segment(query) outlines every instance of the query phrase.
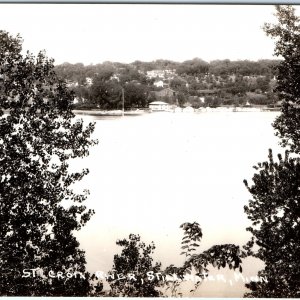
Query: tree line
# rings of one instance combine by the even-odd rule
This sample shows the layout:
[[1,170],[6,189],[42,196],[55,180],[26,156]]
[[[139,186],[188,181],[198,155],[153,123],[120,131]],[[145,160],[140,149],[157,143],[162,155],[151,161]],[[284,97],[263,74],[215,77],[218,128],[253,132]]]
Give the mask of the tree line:
[[[85,66],[79,63],[75,64],[64,63],[55,67],[56,73],[63,79],[70,83],[70,88],[74,91],[77,98],[76,108],[121,109],[124,105],[126,109],[140,108],[147,108],[149,103],[156,100],[164,101],[170,104],[176,104],[180,106],[192,106],[196,108],[203,106],[217,107],[223,105],[244,105],[248,103],[255,105],[267,105],[274,104],[277,99],[273,92],[276,81],[276,70],[279,60],[242,61],[219,60],[208,63],[197,58],[183,63],[177,63],[164,60],[159,60],[149,63],[140,61],[129,64],[125,64],[110,62],[105,62],[101,64]],[[153,70],[171,70],[173,75],[166,75],[165,78],[147,76],[147,71]],[[172,96],[163,96],[156,92],[169,87],[176,93]],[[154,81],[163,81],[163,86],[155,86]],[[125,95],[125,104],[122,98],[122,89]]]
[[[244,60],[232,61],[228,59],[207,62],[199,58],[196,58],[179,63],[167,60],[156,60],[152,62],[147,62],[137,61],[128,64],[108,61],[94,65],[88,65],[86,66],[82,63],[71,64],[67,62],[55,66],[55,70],[62,78],[72,80],[84,84],[86,77],[92,77],[96,74],[105,72],[116,73],[124,73],[128,72],[130,77],[135,77],[137,80],[141,78],[141,74],[146,74],[147,71],[158,70],[174,70],[178,75],[199,76],[209,73],[216,75],[229,75],[234,74],[244,76],[258,75],[267,76],[272,76],[276,75],[276,66],[280,63],[280,59],[264,59],[256,61]],[[138,73],[139,70],[142,73]]]

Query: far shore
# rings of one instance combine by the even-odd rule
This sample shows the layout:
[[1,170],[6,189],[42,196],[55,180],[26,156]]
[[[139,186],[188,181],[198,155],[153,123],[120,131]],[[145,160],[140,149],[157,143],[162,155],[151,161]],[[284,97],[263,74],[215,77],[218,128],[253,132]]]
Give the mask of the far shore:
[[[152,111],[148,109],[140,109],[124,111],[120,110],[112,110],[90,109],[83,109],[85,110],[78,109],[74,109],[73,111],[76,115],[80,115],[103,116],[130,116],[141,115],[151,113],[167,112],[170,113],[185,113],[184,108],[180,111],[168,110],[170,111]],[[268,107],[259,107],[219,107],[213,108],[209,107],[205,108],[203,107],[198,109],[194,109],[194,111],[190,111],[187,113],[193,113],[216,112],[263,112],[280,111],[279,107],[272,108]]]
[[80,110],[76,109],[72,111],[77,115],[81,115],[108,116],[114,116],[133,115],[141,115],[146,113],[150,113],[148,109],[141,109],[126,111],[123,112],[122,110],[106,110],[94,109]]
[[[183,113],[187,113],[198,114],[208,112],[280,112],[280,107],[271,108],[269,107],[226,107],[222,106],[220,107],[212,108],[210,107],[195,109],[191,112],[190,110],[186,111],[183,109],[179,110],[157,111],[151,111],[149,108],[132,110],[125,110],[124,112],[121,110],[112,110],[90,109],[73,109],[73,113],[76,115],[104,116],[137,116],[152,113],[174,113],[178,114]],[[10,110],[3,110],[4,115],[8,115]]]

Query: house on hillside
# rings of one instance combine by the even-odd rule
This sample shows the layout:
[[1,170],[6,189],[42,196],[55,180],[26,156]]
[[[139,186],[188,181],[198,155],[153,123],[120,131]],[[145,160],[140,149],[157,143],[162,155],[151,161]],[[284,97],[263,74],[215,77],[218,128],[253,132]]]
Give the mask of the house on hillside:
[[176,92],[170,88],[166,88],[160,91],[156,91],[155,94],[158,98],[169,97],[174,97],[176,96]]
[[113,74],[110,78],[110,80],[115,80],[119,82],[120,80],[119,75],[117,74]]
[[159,87],[164,87],[164,82],[161,80],[157,80],[159,81],[155,81],[153,84],[154,86]]
[[73,88],[78,86],[80,84],[76,81],[68,80],[66,80],[66,86],[70,88]]
[[236,76],[237,75],[233,74],[227,77],[233,82],[236,82]]
[[93,83],[93,79],[90,77],[86,77],[85,82],[87,86],[91,86]]
[[150,70],[152,71],[147,71],[146,77],[151,79],[152,78],[162,78],[163,80],[164,76],[164,70]]
[[168,88],[169,88],[169,83],[167,81],[163,80],[158,80],[153,83],[153,85],[157,87]]
[[203,104],[204,103],[210,98],[215,98],[219,93],[219,89],[204,89],[202,90],[197,90],[198,97],[199,101],[199,104]]
[[164,70],[160,70],[159,69],[155,70],[147,71],[146,76],[146,77],[150,79],[152,78],[169,79],[167,80],[173,79],[176,74],[176,70],[175,69],[171,70],[168,69]]
[[177,92],[168,87],[158,91],[151,91],[150,94],[152,95],[152,99],[155,101],[162,101],[166,102],[170,104],[177,104]]

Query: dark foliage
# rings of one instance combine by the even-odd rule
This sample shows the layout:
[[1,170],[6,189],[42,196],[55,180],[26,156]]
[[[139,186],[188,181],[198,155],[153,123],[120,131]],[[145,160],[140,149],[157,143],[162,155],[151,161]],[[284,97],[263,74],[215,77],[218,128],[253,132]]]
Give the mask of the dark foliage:
[[[67,80],[69,84],[75,92],[78,99],[85,104],[89,102],[93,108],[108,109],[121,109],[121,102],[119,94],[114,92],[122,87],[126,90],[126,85],[139,85],[136,92],[139,94],[139,89],[148,90],[148,100],[153,97],[149,94],[150,91],[156,91],[157,87],[153,84],[158,78],[153,78],[147,77],[147,71],[154,70],[159,70],[172,71],[172,75],[167,75],[163,78],[165,86],[167,85],[181,95],[179,100],[179,105],[183,106],[189,103],[189,96],[200,96],[199,91],[204,89],[215,90],[228,94],[230,98],[245,96],[246,91],[264,93],[272,92],[271,79],[277,73],[275,68],[280,61],[274,60],[262,60],[255,62],[246,60],[242,61],[218,60],[208,63],[198,58],[180,63],[164,60],[158,60],[151,62],[136,61],[130,64],[126,64],[114,62],[106,62],[102,64],[85,66],[82,64],[72,64],[66,63],[56,66],[55,70],[61,77]],[[129,87],[129,93],[125,93],[126,109],[136,108],[139,107],[143,108],[147,107],[149,101],[145,101],[144,96],[140,97],[133,97]],[[223,98],[219,98],[214,107],[229,103]],[[90,86],[91,79],[94,84]]]
[[245,254],[241,251],[239,246],[232,244],[215,245],[199,254],[197,252],[203,235],[199,223],[195,222],[191,223],[184,223],[180,226],[184,231],[184,236],[181,243],[181,248],[182,250],[181,255],[185,255],[185,261],[181,267],[177,267],[173,265],[168,266],[164,272],[164,275],[172,276],[173,274],[177,274],[178,280],[166,282],[168,291],[169,288],[173,297],[181,294],[180,291],[180,283],[185,280],[185,276],[195,270],[195,275],[198,280],[195,280],[195,288],[190,292],[194,292],[201,284],[206,276],[208,276],[208,266],[210,265],[219,269],[227,267],[231,269],[238,269],[242,272],[241,262],[242,263],[241,257]]
[[[111,276],[108,280],[111,288],[110,296],[115,296],[119,297],[123,296],[132,297],[157,297],[161,295],[158,289],[161,284],[160,280],[154,276],[148,276],[147,272],[160,273],[161,263],[153,263],[152,255],[155,248],[154,244],[147,245],[143,242],[141,242],[139,235],[130,234],[129,239],[125,239],[117,241],[116,244],[123,247],[121,254],[114,255],[114,263],[112,271],[110,272]],[[124,279],[117,279],[117,274],[124,276]]]
[[[265,263],[265,268],[257,275],[266,277],[269,282],[252,282],[246,286],[251,289],[251,293],[246,294],[246,296],[257,297],[270,297],[275,298],[279,297],[283,298],[292,297],[296,298],[300,296],[300,201],[300,158],[289,158],[288,151],[283,159],[279,154],[279,162],[274,162],[272,152],[270,149],[269,156],[269,160],[256,166],[257,173],[253,176],[253,185],[249,187],[245,180],[245,183],[253,198],[245,208],[245,212],[252,223],[252,226],[246,229],[252,233],[252,238],[248,243],[246,247],[248,254],[260,259]],[[258,246],[257,251],[253,250],[254,245]]]
[[122,89],[120,85],[116,82],[114,81],[110,81],[105,78],[101,76],[96,76],[94,79],[93,83],[90,90],[90,97],[91,101],[88,101],[94,104],[98,107],[102,109],[121,109],[122,107]]
[[274,162],[272,153],[270,149],[268,161],[259,164],[254,168],[258,171],[253,178],[253,185],[249,187],[245,180],[246,185],[253,198],[245,208],[246,213],[253,225],[247,229],[252,233],[252,238],[245,247],[249,255],[259,258],[265,263],[264,269],[260,271],[258,275],[267,278],[268,282],[250,282],[247,286],[252,291],[245,296],[252,297],[269,297],[278,298],[299,297],[300,293],[300,184],[300,160],[298,156],[300,152],[300,101],[299,73],[300,45],[300,20],[295,14],[295,9],[290,6],[276,6],[278,24],[273,25],[265,24],[265,32],[276,40],[275,54],[284,58],[278,67],[278,80],[276,89],[279,99],[283,101],[281,113],[273,125],[277,134],[281,139],[281,145],[293,152],[290,158],[287,150],[284,158],[278,156],[279,162]]
[[148,101],[147,101],[149,93],[147,86],[140,84],[133,83],[129,83],[124,85],[124,89],[125,107],[126,109],[135,108],[143,108],[148,106]]
[[193,60],[189,60],[182,63],[176,69],[178,74],[181,75],[183,74],[196,76],[198,75],[207,73],[209,69],[209,64],[206,62],[198,58],[194,58]]
[[[89,172],[86,170],[75,173],[69,173],[69,159],[88,155],[88,147],[95,143],[90,137],[95,127],[90,123],[85,129],[81,120],[75,121],[71,108],[74,96],[66,87],[65,83],[59,80],[53,70],[53,61],[46,58],[42,52],[35,57],[28,52],[23,58],[21,54],[22,42],[18,36],[14,38],[5,32],[0,31],[0,174],[0,220],[1,224],[0,237],[1,244],[0,261],[1,278],[0,285],[0,294],[4,296],[86,296],[90,289],[89,276],[85,269],[85,256],[72,232],[80,229],[91,217],[92,211],[87,209],[82,203],[86,199],[86,194],[75,194],[71,186]],[[36,277],[25,275],[26,269],[38,269]],[[65,278],[50,278],[60,270]],[[71,278],[66,277],[66,273],[72,274]]]
[[280,116],[276,120],[274,124],[277,134],[281,138],[281,142],[284,147],[288,146],[292,151],[299,154],[300,152],[300,84],[299,86],[300,78],[300,18],[295,15],[295,9],[291,6],[276,6],[278,22],[276,25],[265,24],[265,30],[267,34],[276,40],[275,55],[284,57],[278,67],[278,71],[277,86],[276,90],[279,98],[283,103]]

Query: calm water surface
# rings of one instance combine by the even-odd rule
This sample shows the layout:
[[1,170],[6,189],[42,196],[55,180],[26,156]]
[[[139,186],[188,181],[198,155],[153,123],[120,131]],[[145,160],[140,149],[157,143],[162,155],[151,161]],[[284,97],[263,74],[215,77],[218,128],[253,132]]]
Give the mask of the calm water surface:
[[[267,159],[268,149],[273,148],[275,153],[281,152],[271,124],[278,113],[271,112],[212,112],[210,113],[192,114],[156,113],[133,117],[111,118],[84,117],[84,121],[97,121],[94,137],[99,139],[99,145],[93,147],[89,157],[75,162],[74,168],[89,167],[90,173],[76,188],[87,188],[91,191],[86,205],[97,213],[78,234],[81,246],[86,252],[89,271],[93,272],[97,270],[107,271],[112,267],[113,255],[121,250],[115,245],[116,239],[127,238],[130,233],[140,234],[144,242],[154,241],[156,245],[155,259],[161,261],[164,268],[170,264],[179,265],[184,259],[179,255],[182,232],[179,226],[184,222],[199,222],[203,231],[203,238],[200,251],[216,244],[231,243],[243,245],[249,237],[245,229],[249,224],[242,208],[251,198],[243,183],[243,179],[251,179],[254,171],[252,166]],[[232,285],[218,282],[204,283],[194,296],[241,297],[245,290],[243,282],[236,282]],[[254,261],[245,261],[243,276],[254,276],[262,264]],[[233,276],[232,271],[224,270],[227,279]],[[213,274],[222,273],[213,269]],[[188,292],[185,296],[191,296]]]

